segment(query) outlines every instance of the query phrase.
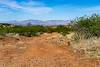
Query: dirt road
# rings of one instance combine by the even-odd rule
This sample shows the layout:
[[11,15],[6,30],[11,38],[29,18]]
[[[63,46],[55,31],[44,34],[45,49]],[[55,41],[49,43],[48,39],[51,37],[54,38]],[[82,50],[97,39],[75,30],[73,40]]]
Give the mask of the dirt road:
[[[100,67],[100,61],[95,59],[80,59],[83,57],[80,57],[79,53],[74,53],[72,49],[66,45],[63,44],[64,41],[63,40],[59,40],[63,43],[60,43],[58,42],[59,38],[60,35],[58,34],[45,34],[43,35],[42,35],[38,37],[31,37],[29,38],[23,37],[19,39],[14,38],[6,37],[0,40],[0,67]],[[67,40],[66,43],[68,42]]]

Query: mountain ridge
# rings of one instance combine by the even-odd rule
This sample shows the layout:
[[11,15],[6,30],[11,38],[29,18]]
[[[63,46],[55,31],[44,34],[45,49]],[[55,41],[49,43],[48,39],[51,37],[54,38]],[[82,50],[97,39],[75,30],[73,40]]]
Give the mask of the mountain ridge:
[[3,21],[3,23],[7,23],[17,25],[25,25],[23,26],[30,25],[42,25],[46,26],[57,25],[66,25],[71,22],[69,21],[71,20],[48,20],[44,21],[40,20],[28,20],[18,21],[15,20],[11,21]]

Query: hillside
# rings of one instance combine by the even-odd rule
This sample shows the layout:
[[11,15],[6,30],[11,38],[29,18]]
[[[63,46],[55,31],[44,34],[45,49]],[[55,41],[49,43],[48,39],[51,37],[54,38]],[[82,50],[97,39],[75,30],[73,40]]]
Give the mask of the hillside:
[[49,26],[62,25],[66,25],[71,22],[69,21],[71,20],[49,20],[45,21],[39,20],[27,20],[19,21],[13,20],[15,21],[2,21],[0,22],[6,23],[18,25],[24,25],[25,26],[29,24],[34,25],[38,25]]

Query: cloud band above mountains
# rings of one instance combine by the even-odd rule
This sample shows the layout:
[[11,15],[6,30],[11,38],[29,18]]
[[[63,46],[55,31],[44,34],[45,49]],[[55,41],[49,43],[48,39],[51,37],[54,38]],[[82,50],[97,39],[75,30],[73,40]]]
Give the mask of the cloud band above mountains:
[[31,0],[28,2],[24,2],[19,4],[18,2],[9,0],[0,0],[0,4],[4,5],[4,6],[14,10],[16,10],[29,13],[34,14],[44,14],[48,13],[52,11],[52,8],[48,7],[44,5],[39,2],[31,1]]

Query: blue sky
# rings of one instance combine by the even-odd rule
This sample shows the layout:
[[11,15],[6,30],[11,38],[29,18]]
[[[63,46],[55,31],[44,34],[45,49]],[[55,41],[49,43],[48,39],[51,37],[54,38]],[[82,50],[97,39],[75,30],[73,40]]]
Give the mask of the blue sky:
[[90,15],[94,13],[96,13],[100,14],[100,0],[0,0],[0,21],[16,20],[27,20],[31,19],[40,20],[64,20],[73,19],[73,18],[85,15]]

